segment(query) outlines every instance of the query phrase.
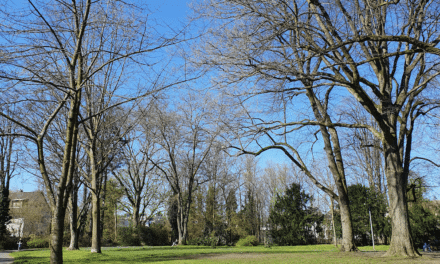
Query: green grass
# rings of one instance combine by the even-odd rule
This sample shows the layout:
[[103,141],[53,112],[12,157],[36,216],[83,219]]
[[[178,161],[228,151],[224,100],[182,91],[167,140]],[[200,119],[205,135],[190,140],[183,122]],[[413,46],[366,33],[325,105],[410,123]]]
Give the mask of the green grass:
[[[293,246],[265,248],[263,246],[251,247],[218,247],[214,249],[202,246],[154,247],[112,248],[104,248],[102,254],[91,254],[87,248],[77,251],[69,251],[65,250],[63,253],[64,263],[85,263],[89,264],[96,263],[253,263],[348,263],[352,264],[363,263],[404,263],[425,262],[426,256],[420,259],[390,258],[384,258],[376,256],[370,257],[371,253],[341,253],[332,245],[310,245],[308,246]],[[36,250],[34,251],[26,251],[16,252],[11,254],[15,259],[14,263],[49,263],[49,250]],[[389,246],[376,246],[376,251],[386,251]],[[372,247],[360,247],[359,249],[366,252],[373,251]]]

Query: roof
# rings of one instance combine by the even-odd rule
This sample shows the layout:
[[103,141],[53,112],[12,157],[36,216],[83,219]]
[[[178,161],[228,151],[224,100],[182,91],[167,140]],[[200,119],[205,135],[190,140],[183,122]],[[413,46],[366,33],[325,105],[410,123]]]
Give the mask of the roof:
[[25,192],[19,191],[17,192],[12,192],[10,193],[9,198],[11,201],[14,200],[35,200],[39,199],[44,198],[43,192],[39,191],[29,192]]

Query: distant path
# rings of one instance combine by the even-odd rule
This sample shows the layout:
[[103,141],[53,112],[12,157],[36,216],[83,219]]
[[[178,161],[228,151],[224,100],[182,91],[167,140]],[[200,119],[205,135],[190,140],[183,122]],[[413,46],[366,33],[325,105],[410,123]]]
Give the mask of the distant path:
[[15,250],[6,250],[4,251],[0,251],[0,264],[12,264],[14,260],[15,259],[11,257],[10,258],[9,253],[15,252]]

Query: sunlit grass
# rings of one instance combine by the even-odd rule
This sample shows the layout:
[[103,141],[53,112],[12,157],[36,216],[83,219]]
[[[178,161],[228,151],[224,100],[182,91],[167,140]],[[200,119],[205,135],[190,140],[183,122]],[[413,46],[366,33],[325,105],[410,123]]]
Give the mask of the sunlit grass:
[[[332,245],[309,245],[305,246],[288,246],[282,247],[274,246],[270,248],[266,248],[262,246],[252,247],[221,247],[213,248],[200,246],[156,247],[107,248],[103,248],[103,254],[91,254],[88,248],[84,248],[78,251],[70,251],[64,250],[63,255],[64,263],[147,263],[151,262],[158,263],[264,263],[378,263],[422,263],[426,261],[426,257],[420,259],[390,258],[382,258],[380,253],[374,253],[372,247],[359,247],[360,251],[369,253],[341,253]],[[34,251],[26,251],[16,252],[11,254],[15,259],[14,263],[49,263],[49,250],[36,250]],[[375,247],[376,251],[386,251],[389,246],[384,246],[380,245]]]

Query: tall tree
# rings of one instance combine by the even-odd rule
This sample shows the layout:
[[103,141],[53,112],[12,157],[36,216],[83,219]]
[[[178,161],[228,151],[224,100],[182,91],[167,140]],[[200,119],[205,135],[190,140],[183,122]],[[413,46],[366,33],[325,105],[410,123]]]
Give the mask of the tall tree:
[[[437,93],[432,83],[440,73],[437,71],[440,52],[438,34],[439,4],[435,1],[390,1],[386,2],[373,0],[346,1],[340,0],[325,3],[319,0],[275,1],[208,1],[213,9],[206,13],[224,20],[221,30],[226,32],[221,38],[209,43],[207,50],[216,54],[210,57],[232,78],[240,79],[244,76],[251,76],[262,84],[271,81],[281,84],[268,90],[282,91],[294,96],[299,92],[305,92],[310,100],[317,91],[327,94],[323,99],[339,103],[344,96],[353,97],[371,116],[377,126],[362,123],[332,122],[330,116],[336,117],[330,111],[327,116],[321,111],[322,118],[316,118],[316,125],[325,130],[336,131],[336,127],[365,128],[381,141],[387,181],[392,227],[391,245],[387,255],[419,256],[411,240],[406,194],[414,128],[419,118],[438,107]],[[330,96],[330,90],[337,91],[337,96]],[[338,154],[334,161],[342,162]],[[330,109],[328,104],[323,104],[324,108]],[[297,122],[306,125],[311,122]],[[339,145],[333,144],[336,151]],[[340,169],[337,175],[343,176]]]
[[[155,214],[157,210],[165,200],[167,189],[160,180],[159,176],[154,165],[150,160],[157,159],[158,148],[155,139],[152,135],[150,129],[146,129],[142,135],[137,135],[141,132],[136,129],[126,136],[128,143],[122,148],[123,154],[123,166],[114,176],[124,191],[126,199],[128,200],[126,207],[128,212],[132,218],[132,226],[136,228],[141,224],[145,224],[145,221]],[[155,124],[147,124],[146,126],[152,126]],[[143,221],[141,218],[143,215]]]
[[216,146],[216,139],[220,129],[213,121],[213,112],[209,103],[210,99],[208,95],[204,99],[191,93],[187,98],[183,98],[182,103],[176,106],[176,112],[170,111],[162,106],[156,105],[154,111],[150,111],[148,122],[155,124],[154,133],[162,153],[162,160],[149,159],[160,171],[169,184],[177,204],[177,223],[179,244],[186,244],[188,233],[188,222],[194,189],[199,185],[209,180],[205,175],[201,175],[199,170],[212,149]]
[[[13,113],[0,112],[0,116],[17,124],[24,132],[17,134],[26,138],[35,143],[40,172],[44,180],[52,211],[51,240],[51,263],[62,263],[62,249],[64,217],[71,191],[77,142],[78,126],[83,91],[96,74],[104,70],[107,66],[120,67],[127,67],[125,59],[138,56],[137,62],[143,62],[141,55],[175,43],[177,38],[155,38],[144,9],[121,1],[93,1],[89,0],[71,1],[62,1],[28,0],[27,4],[19,5],[11,1],[0,7],[2,41],[0,45],[2,56],[1,64],[3,70],[0,74],[2,84],[17,104],[17,111]],[[62,170],[56,173],[56,181],[52,181],[48,174],[47,168],[44,142],[53,122],[63,108],[67,108],[68,116],[65,123],[63,150]],[[34,121],[30,115],[20,116],[18,112],[42,109],[50,111],[40,119]],[[124,99],[144,95],[141,90],[133,89],[131,94],[123,94]],[[101,111],[106,111],[116,105],[115,104],[105,106]],[[124,100],[117,103],[121,104]]]
[[[203,41],[209,44],[198,50],[202,55],[198,63],[220,71],[221,82],[219,86],[223,88],[225,84],[234,84],[238,82],[251,83],[249,88],[241,92],[231,91],[246,114],[245,124],[241,118],[238,125],[242,132],[237,135],[243,143],[231,145],[243,153],[257,155],[272,149],[282,150],[290,160],[307,175],[314,184],[334,199],[339,199],[344,233],[341,251],[353,251],[357,249],[354,243],[344,163],[338,131],[332,124],[334,119],[331,115],[330,99],[335,92],[334,85],[328,84],[325,88],[313,89],[317,84],[314,79],[300,78],[296,79],[296,75],[304,76],[313,75],[318,69],[314,61],[306,59],[315,53],[297,48],[293,31],[290,38],[286,32],[279,32],[279,21],[286,17],[290,17],[296,12],[294,7],[283,1],[274,1],[269,4],[264,1],[234,1],[230,2],[206,1],[201,6],[201,10],[210,9],[202,14],[210,19],[216,19],[220,24],[213,28]],[[318,180],[301,156],[305,156],[303,151],[289,142],[290,135],[294,132],[298,133],[301,129],[305,130],[314,125],[318,130],[317,134],[308,130],[311,142],[319,133],[323,143],[328,165],[332,173],[336,187],[337,194]],[[264,103],[248,103],[258,95],[271,96],[275,106]],[[290,113],[304,107],[308,110],[304,115],[294,115]],[[249,144],[246,140],[253,140],[256,144]],[[306,96],[305,102],[301,96]],[[233,17],[234,21],[229,20]]]

